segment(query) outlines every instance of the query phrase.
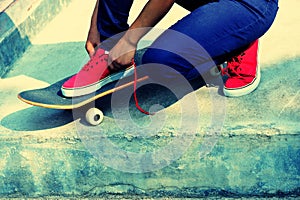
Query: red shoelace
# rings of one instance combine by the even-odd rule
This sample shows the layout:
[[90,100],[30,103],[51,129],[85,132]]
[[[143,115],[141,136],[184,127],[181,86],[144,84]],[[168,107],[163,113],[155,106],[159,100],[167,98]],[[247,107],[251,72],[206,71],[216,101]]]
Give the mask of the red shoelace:
[[134,99],[136,108],[141,112],[147,115],[153,115],[156,113],[151,113],[147,111],[146,111],[142,108],[140,107],[137,96],[137,91],[136,93],[137,87],[137,79],[138,81],[137,69],[136,62],[135,64],[134,57],[131,62],[134,68]]
[[243,77],[240,74],[242,70],[242,68],[240,66],[241,62],[243,58],[244,54],[241,54],[241,55],[234,57],[227,62],[226,67],[223,68],[222,66],[218,65],[218,68],[223,76],[226,75],[229,77],[232,77],[234,75],[238,77]]

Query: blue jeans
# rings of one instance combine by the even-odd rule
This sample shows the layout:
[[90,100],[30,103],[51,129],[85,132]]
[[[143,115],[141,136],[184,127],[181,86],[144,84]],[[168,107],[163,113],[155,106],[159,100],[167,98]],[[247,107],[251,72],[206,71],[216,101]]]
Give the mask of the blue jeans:
[[[158,74],[169,78],[175,76],[177,72],[184,76],[186,79],[190,80],[209,70],[213,65],[222,63],[230,58],[234,55],[246,49],[249,44],[262,36],[269,29],[275,18],[278,8],[278,0],[193,0],[179,0],[176,2],[192,12],[173,25],[160,36],[153,43],[145,53],[142,60],[143,64],[153,64],[164,65],[174,69],[176,73],[172,70],[166,70]],[[128,29],[127,20],[128,14],[133,1],[131,0],[121,0],[117,2],[122,2],[122,13],[116,26],[110,34],[114,34]],[[99,23],[103,23],[106,19],[106,24],[109,24],[106,18],[101,18],[106,16],[99,16]],[[106,37],[111,37],[99,26],[100,35],[104,33]],[[111,2],[108,0],[102,0],[102,2]]]

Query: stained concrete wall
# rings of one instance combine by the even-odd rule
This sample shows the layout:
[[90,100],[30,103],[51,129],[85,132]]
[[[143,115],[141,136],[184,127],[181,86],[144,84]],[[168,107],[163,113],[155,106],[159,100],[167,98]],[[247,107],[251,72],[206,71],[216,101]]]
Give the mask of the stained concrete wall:
[[30,39],[43,29],[47,23],[53,19],[61,10],[61,9],[69,4],[72,0],[57,0],[53,1],[47,0],[40,0],[36,1],[28,0],[7,1],[5,5],[3,1],[0,17],[0,77],[3,77],[10,69],[13,63],[19,58],[20,58],[25,51],[30,45]]

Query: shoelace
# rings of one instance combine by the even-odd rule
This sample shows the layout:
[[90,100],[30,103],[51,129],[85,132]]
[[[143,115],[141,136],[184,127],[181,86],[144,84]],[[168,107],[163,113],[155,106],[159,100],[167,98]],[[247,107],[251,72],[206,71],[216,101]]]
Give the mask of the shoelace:
[[[86,63],[82,69],[82,71],[89,71],[91,67],[92,68],[94,67],[92,63],[96,55],[97,54],[93,55],[93,57]],[[97,63],[95,63],[97,66],[98,62],[108,61],[108,55],[104,53],[105,54],[101,54],[97,60],[100,60],[95,62]]]
[[240,74],[240,73],[242,70],[242,68],[240,66],[243,54],[240,55],[235,57],[234,57],[229,60],[224,68],[219,65],[218,68],[223,76],[226,75],[229,77],[232,77],[234,75],[238,77],[243,77]]
[[137,89],[137,82],[138,78],[137,73],[137,68],[136,64],[134,60],[134,59],[133,57],[131,62],[134,68],[134,95],[135,105],[138,110],[143,113],[147,115],[153,115],[156,113],[151,113],[147,111],[146,111],[142,108],[140,106],[138,100],[136,91]]

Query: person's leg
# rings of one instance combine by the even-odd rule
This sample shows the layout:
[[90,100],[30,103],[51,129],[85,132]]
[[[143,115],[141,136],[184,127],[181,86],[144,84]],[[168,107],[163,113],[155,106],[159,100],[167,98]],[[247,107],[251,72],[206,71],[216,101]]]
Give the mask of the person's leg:
[[101,36],[102,41],[115,35],[125,31],[128,30],[129,25],[128,24],[128,18],[131,6],[132,6],[133,2],[133,0],[101,0],[99,1],[98,12],[98,18],[97,22],[98,30]]
[[122,36],[122,32],[126,31],[129,27],[127,22],[131,5],[132,7],[133,0],[99,0],[98,15],[97,26],[100,34],[101,44],[97,48],[95,53],[90,59],[83,67],[78,73],[71,77],[62,85],[61,90],[62,94],[67,97],[72,97],[84,95],[91,93],[97,90],[103,86],[108,83],[119,79],[124,76],[126,76],[132,72],[132,70],[123,70],[118,73],[113,73],[107,68],[108,62],[108,53],[107,51],[111,49],[120,38]]
[[[220,64],[245,49],[254,41],[265,33],[271,25],[275,17],[278,8],[278,4],[277,0],[242,0],[238,1],[224,0],[220,0],[217,2],[209,3],[199,7],[171,27],[154,42],[146,52],[143,57],[143,63],[157,63],[169,66],[177,71],[188,79],[192,79],[199,75],[198,72],[202,73],[208,71],[213,65],[210,59],[214,60],[214,64]],[[165,72],[161,73],[167,77],[175,76],[172,73]],[[201,45],[207,52],[200,48]]]
[[[257,88],[259,84],[261,75],[260,74],[260,68],[258,60],[258,40],[254,41],[246,50],[231,58],[227,60],[226,65],[218,65],[219,69],[215,68],[213,69],[212,73],[217,74],[221,71],[221,75],[224,76],[224,84],[223,91],[225,96],[234,97],[241,96],[247,94],[251,92]],[[206,4],[210,2],[215,2],[219,0],[192,1],[180,0],[176,0],[176,3],[182,7],[190,11],[193,11],[199,7]],[[225,66],[222,69],[221,66]]]
[[261,75],[260,72],[260,66],[258,60],[258,55],[259,41],[257,40],[250,44],[250,45],[246,50],[235,56],[229,59],[224,65],[225,65],[221,70],[222,75],[228,77],[224,83],[223,91],[225,96],[232,97],[236,97],[248,94],[253,91],[258,87],[260,80]]

